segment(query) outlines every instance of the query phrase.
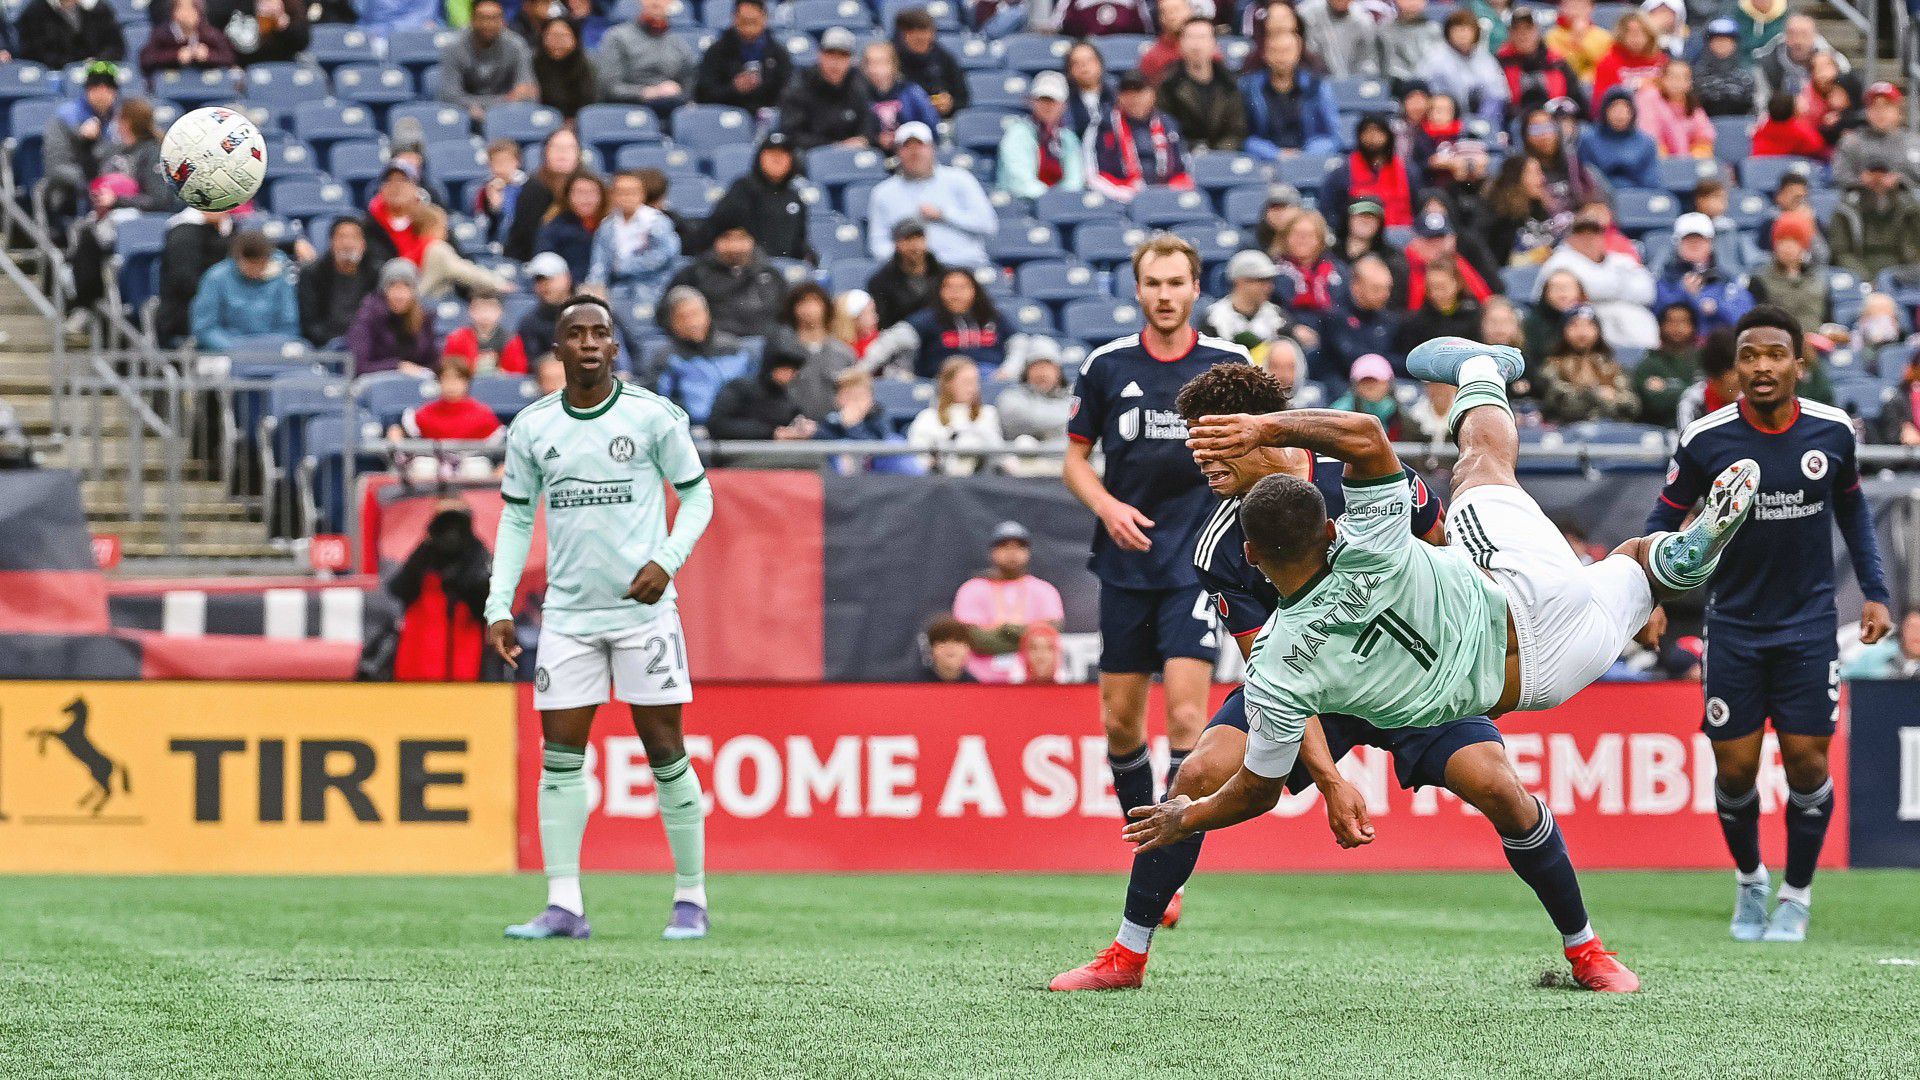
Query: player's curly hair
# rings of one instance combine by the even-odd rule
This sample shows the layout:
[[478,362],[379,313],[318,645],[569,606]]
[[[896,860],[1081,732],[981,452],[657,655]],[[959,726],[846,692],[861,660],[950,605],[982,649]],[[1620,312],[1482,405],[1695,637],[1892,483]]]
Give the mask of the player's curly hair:
[[1207,415],[1256,414],[1284,411],[1291,405],[1291,390],[1264,368],[1242,363],[1222,363],[1195,377],[1182,387],[1176,396],[1175,409],[1183,419],[1190,422]]

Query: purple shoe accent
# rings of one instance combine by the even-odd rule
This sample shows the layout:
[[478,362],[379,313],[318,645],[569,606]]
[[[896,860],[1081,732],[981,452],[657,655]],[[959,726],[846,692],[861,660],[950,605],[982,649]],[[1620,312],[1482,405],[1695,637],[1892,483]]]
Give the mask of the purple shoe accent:
[[533,940],[553,938],[586,939],[590,936],[590,928],[585,916],[576,914],[556,905],[549,905],[545,910],[528,923],[506,927],[505,936],[512,939]]
[[690,901],[676,901],[673,906],[669,922],[662,935],[666,940],[686,940],[704,938],[709,931],[709,919],[705,908]]

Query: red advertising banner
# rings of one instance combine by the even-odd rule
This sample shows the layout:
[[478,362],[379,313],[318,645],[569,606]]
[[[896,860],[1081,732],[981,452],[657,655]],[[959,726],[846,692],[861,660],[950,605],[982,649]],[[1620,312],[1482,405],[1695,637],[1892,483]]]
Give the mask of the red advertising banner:
[[[1114,871],[1128,865],[1098,721],[1097,691],[1092,687],[935,687],[911,684],[761,685],[702,684],[687,712],[688,747],[708,800],[708,866],[720,871]],[[1728,863],[1712,805],[1712,752],[1698,729],[1701,701],[1698,683],[1596,685],[1557,710],[1508,716],[1499,721],[1521,780],[1551,805],[1581,868],[1720,868]],[[1441,789],[1400,790],[1386,752],[1361,747],[1342,766],[1367,796],[1379,837],[1369,848],[1343,852],[1332,840],[1316,793],[1287,797],[1269,817],[1210,837],[1203,863],[1210,871],[1506,869],[1501,848],[1481,815]],[[660,871],[671,868],[645,755],[623,705],[602,708],[588,758],[593,808],[582,856],[588,870]],[[522,869],[540,868],[535,790],[540,760],[539,718],[521,687],[518,861]],[[1781,865],[1785,840],[1775,818],[1787,788],[1770,735],[1760,783],[1765,858]],[[1844,729],[1835,746],[1836,816],[1845,821]],[[1826,841],[1823,865],[1846,865],[1847,831],[1835,828]]]

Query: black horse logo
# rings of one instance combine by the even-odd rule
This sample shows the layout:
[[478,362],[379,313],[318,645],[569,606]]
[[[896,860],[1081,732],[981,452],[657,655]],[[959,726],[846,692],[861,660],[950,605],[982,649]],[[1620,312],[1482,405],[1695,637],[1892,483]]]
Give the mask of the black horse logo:
[[131,791],[127,767],[111,759],[94,744],[87,732],[89,708],[84,698],[77,698],[62,710],[72,719],[65,729],[40,728],[27,731],[28,738],[38,738],[40,754],[45,756],[49,740],[56,740],[72,754],[88,771],[94,786],[78,799],[78,805],[98,817],[113,795],[112,779],[116,769],[119,774],[120,790],[123,794]]

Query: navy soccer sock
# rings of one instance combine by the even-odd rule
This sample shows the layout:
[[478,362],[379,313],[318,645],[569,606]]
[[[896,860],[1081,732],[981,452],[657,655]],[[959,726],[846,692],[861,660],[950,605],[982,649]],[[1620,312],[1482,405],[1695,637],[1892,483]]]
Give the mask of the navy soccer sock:
[[1538,823],[1525,837],[1500,836],[1507,860],[1516,874],[1534,891],[1568,946],[1581,944],[1593,936],[1577,878],[1563,837],[1548,806],[1535,796],[1541,817]]
[[1121,942],[1141,953],[1147,950],[1139,931],[1145,931],[1144,939],[1150,939],[1153,929],[1158,927],[1175,894],[1190,878],[1196,866],[1204,837],[1203,833],[1194,835],[1176,844],[1134,857],[1127,893],[1122,933],[1134,940]]
[[1109,754],[1109,764],[1112,772],[1115,791],[1124,817],[1132,809],[1153,804],[1155,800],[1151,763],[1147,747],[1143,744],[1136,752],[1120,757]]
[[[1757,788],[1750,788],[1743,794],[1731,794],[1717,782],[1713,786],[1719,821],[1728,849],[1741,873],[1751,876],[1761,868],[1761,856],[1759,843],[1759,804]],[[1814,850],[1817,857],[1818,845],[1817,839]],[[1824,824],[1820,832],[1824,836]]]
[[1169,756],[1169,765],[1165,790],[1162,796],[1163,800],[1170,796],[1179,774],[1180,769],[1190,754],[1191,750],[1170,749]]
[[1787,852],[1784,885],[1797,890],[1806,890],[1810,885],[1832,815],[1834,799],[1831,777],[1809,793],[1789,789],[1786,810]]

